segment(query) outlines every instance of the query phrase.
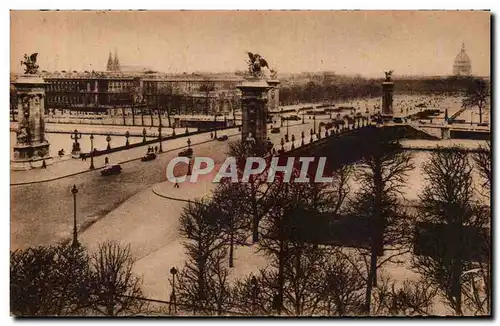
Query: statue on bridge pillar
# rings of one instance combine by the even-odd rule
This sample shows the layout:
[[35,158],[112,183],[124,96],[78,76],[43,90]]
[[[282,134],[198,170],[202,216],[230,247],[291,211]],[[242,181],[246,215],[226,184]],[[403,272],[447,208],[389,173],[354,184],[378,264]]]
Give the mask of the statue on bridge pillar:
[[17,92],[18,114],[18,124],[16,134],[16,143],[13,147],[14,154],[14,158],[11,162],[11,169],[16,170],[25,170],[45,166],[52,163],[52,159],[49,155],[49,144],[45,137],[45,124],[44,120],[45,116],[44,100],[45,96],[45,84],[44,79],[37,75],[39,66],[36,63],[38,53],[35,53],[29,56],[25,54],[24,59],[20,64],[25,66],[25,73],[17,79],[14,83]]

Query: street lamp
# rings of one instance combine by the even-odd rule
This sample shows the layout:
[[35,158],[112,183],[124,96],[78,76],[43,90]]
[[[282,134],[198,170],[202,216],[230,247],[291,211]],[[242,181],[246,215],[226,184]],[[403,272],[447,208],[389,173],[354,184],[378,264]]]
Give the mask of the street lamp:
[[73,153],[80,152],[80,145],[78,142],[78,140],[82,138],[81,132],[80,134],[76,128],[71,136],[70,134],[70,138],[75,141],[74,142],[73,144],[72,151]]
[[111,148],[110,144],[111,138],[112,137],[108,134],[106,138],[107,144],[108,142],[107,146],[107,150],[110,150]]
[[280,111],[280,122],[281,120],[280,124],[282,124],[279,126],[283,127],[283,108],[281,108]]
[[91,146],[90,159],[91,157],[90,169],[94,169],[95,168],[94,165],[94,151],[93,144],[94,136],[92,133],[90,136]]
[[125,146],[128,147],[129,145],[129,140],[130,134],[128,130],[125,132],[126,141]]
[[[188,161],[188,168],[187,175],[191,175],[192,174],[191,167],[191,160],[192,154],[188,156],[189,160]],[[190,148],[191,142],[189,137],[187,141],[188,147],[189,150]]]
[[143,137],[143,138],[142,142],[145,143],[146,141],[146,136],[147,132],[145,128],[144,127],[142,131]]
[[217,139],[217,114],[214,114],[214,138]]
[[74,219],[73,238],[72,247],[76,248],[79,245],[77,237],[77,233],[76,216],[76,195],[78,192],[78,188],[77,190],[76,185],[73,185],[71,192],[73,196],[74,202]]
[[314,113],[313,117],[314,129],[314,134],[316,134],[316,117]]
[[288,119],[286,120],[287,122],[286,128],[287,126],[286,133],[286,138],[288,138],[289,132],[289,120]]
[[163,152],[162,145],[162,135],[161,137],[162,126],[160,125],[158,129],[159,135],[158,134],[159,142],[159,151],[160,153]]
[[169,313],[170,315],[172,311],[171,306],[173,303],[174,313],[176,312],[176,303],[175,284],[175,277],[178,271],[177,270],[174,266],[170,270],[170,272],[172,276],[172,291],[170,299],[169,309]]

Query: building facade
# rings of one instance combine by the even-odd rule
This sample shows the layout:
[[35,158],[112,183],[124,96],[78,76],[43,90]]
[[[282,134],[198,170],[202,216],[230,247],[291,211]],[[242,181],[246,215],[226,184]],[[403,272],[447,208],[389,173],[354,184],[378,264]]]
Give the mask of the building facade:
[[125,108],[130,109],[143,109],[148,114],[152,111],[169,110],[173,113],[182,114],[228,114],[239,108],[240,92],[236,87],[242,81],[241,77],[233,75],[213,75],[185,74],[176,76],[160,74],[109,72],[70,72],[62,71],[53,73],[45,72],[40,73],[46,83],[46,98],[45,103],[46,113],[58,110],[106,114],[113,115]]

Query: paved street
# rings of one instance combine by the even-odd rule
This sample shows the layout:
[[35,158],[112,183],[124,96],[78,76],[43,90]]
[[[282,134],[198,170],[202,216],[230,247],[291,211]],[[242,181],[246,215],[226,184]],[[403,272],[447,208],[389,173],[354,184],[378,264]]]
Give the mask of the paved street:
[[[11,186],[11,245],[12,249],[37,245],[55,243],[71,235],[73,210],[73,200],[70,190],[75,183],[79,190],[77,197],[77,212],[79,228],[84,228],[90,223],[102,217],[117,207],[135,194],[155,184],[166,180],[165,169],[169,161],[178,155],[178,150],[161,154],[155,161],[145,162],[138,160],[122,164],[123,172],[119,175],[102,177],[99,171],[93,171],[53,181],[27,185]],[[223,158],[228,149],[228,142],[209,141],[205,143],[193,146],[196,155],[216,158]],[[294,133],[299,141],[301,130],[307,133],[312,127],[312,122],[304,124],[290,125],[290,133]],[[269,134],[272,141],[277,145],[287,129],[282,127],[280,134]],[[146,148],[140,147],[133,150],[137,157],[143,156]],[[74,161],[83,169],[90,162]],[[133,155],[125,152],[119,152],[124,154],[124,159]],[[236,131],[230,142],[239,138]],[[113,157],[110,162],[115,162]],[[185,142],[185,138],[179,138]],[[102,165],[101,161],[98,166]]]

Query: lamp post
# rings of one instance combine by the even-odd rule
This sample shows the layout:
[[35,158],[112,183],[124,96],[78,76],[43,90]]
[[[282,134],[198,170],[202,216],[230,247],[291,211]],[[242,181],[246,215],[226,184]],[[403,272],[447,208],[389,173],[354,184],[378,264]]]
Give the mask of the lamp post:
[[170,270],[171,276],[172,274],[172,291],[170,301],[169,310],[169,314],[173,313],[172,312],[172,303],[173,305],[173,309],[175,314],[176,312],[176,303],[175,284],[175,278],[178,271],[177,270],[174,266]]
[[73,238],[72,247],[76,247],[79,245],[77,237],[77,233],[76,214],[76,195],[78,192],[78,188],[77,190],[76,185],[73,185],[71,192],[73,196],[74,206],[74,221],[73,234]]
[[107,150],[110,150],[111,148],[110,144],[111,138],[112,137],[108,134],[106,138],[107,144],[108,142],[107,146]]
[[289,120],[288,119],[286,120],[287,122],[286,128],[287,126],[286,133],[286,138],[288,138],[289,134]]
[[304,141],[305,135],[303,130],[301,133],[301,146],[304,146]]
[[[191,159],[192,155],[191,155],[187,158],[189,158],[188,163],[188,168],[187,175],[191,175],[192,171],[191,170]],[[189,137],[187,141],[188,147],[189,150],[190,148],[191,142]]]
[[90,135],[91,147],[90,156],[91,160],[90,165],[90,169],[94,169],[95,168],[94,165],[94,149],[93,145],[94,135],[92,134]]
[[283,108],[281,108],[280,111],[280,123],[281,125],[279,126],[283,127]]
[[214,114],[214,139],[217,139],[217,114]]
[[70,134],[70,138],[75,141],[74,142],[72,147],[72,151],[73,153],[80,152],[80,145],[78,142],[79,138],[80,140],[82,136],[81,133],[80,134],[76,128],[71,136]]
[[143,137],[143,138],[142,142],[145,143],[146,141],[146,136],[147,132],[145,128],[144,127],[142,131]]
[[129,140],[130,134],[128,130],[125,132],[126,143],[125,144],[126,147],[130,146],[129,145]]
[[317,116],[313,115],[313,119],[314,129],[314,135],[316,132],[316,117]]
[[163,152],[162,145],[162,135],[161,137],[162,126],[160,125],[158,129],[159,135],[158,134],[159,142],[159,151],[160,153]]
[[281,138],[281,143],[280,141],[281,147],[281,149],[284,153],[284,143],[285,143],[283,138]]

